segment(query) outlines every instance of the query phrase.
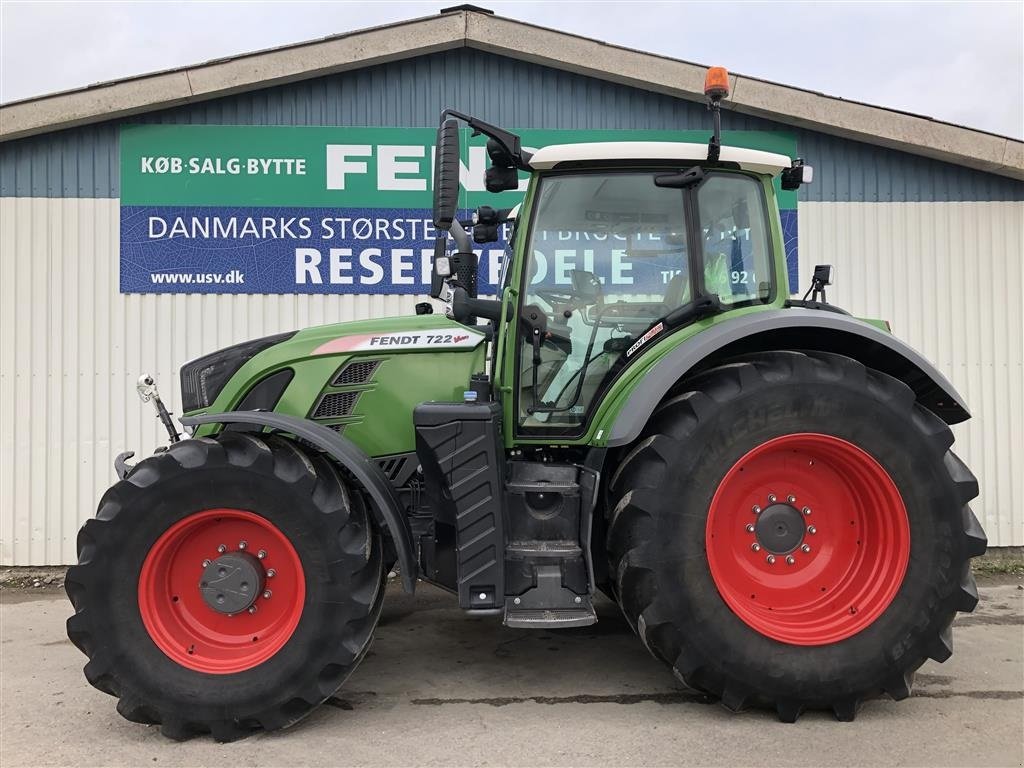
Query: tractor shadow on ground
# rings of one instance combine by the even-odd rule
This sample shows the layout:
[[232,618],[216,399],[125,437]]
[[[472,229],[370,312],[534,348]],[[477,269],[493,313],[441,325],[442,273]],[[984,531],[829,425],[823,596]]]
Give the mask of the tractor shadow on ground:
[[[465,721],[468,706],[481,715],[512,705],[660,705],[709,725],[727,727],[738,719],[753,720],[766,726],[780,726],[775,711],[754,708],[733,714],[708,697],[684,687],[666,666],[649,655],[615,603],[601,595],[594,601],[599,621],[590,627],[556,630],[526,630],[503,627],[500,616],[472,617],[460,609],[456,597],[431,585],[418,584],[416,596],[406,595],[397,582],[390,583],[375,638],[367,656],[338,693],[296,727],[301,730],[344,727],[348,723],[385,716],[388,711],[413,707]],[[857,717],[860,723],[880,722],[891,716],[894,703],[886,699],[868,703]],[[807,711],[800,718],[801,727],[833,726],[835,722],[831,711]],[[554,708],[549,718],[569,717],[565,710]],[[282,738],[276,732],[263,738]]]
[[389,589],[373,644],[362,665],[328,704],[343,710],[390,708],[399,705],[432,706],[455,704],[494,706],[531,702],[546,704],[575,703],[709,703],[707,697],[685,690],[668,669],[649,655],[614,603],[602,596],[595,603],[599,622],[588,627],[554,630],[511,629],[502,625],[500,616],[474,617],[461,610],[454,596],[428,585],[419,584],[416,596],[408,596],[394,583]]

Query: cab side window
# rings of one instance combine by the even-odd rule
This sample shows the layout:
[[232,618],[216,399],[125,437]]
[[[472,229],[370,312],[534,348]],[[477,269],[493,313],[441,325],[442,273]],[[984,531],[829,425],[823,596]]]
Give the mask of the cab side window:
[[717,294],[724,305],[768,299],[772,277],[767,224],[761,186],[758,181],[745,176],[726,174],[714,174],[701,185],[698,195],[698,203],[703,253],[705,290]]

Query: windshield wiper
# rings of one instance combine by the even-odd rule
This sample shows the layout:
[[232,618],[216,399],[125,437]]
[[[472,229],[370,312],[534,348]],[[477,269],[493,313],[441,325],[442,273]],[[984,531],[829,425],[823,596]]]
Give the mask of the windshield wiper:
[[699,295],[695,300],[677,308],[652,322],[644,332],[634,338],[639,339],[662,323],[664,330],[674,328],[723,312],[725,309],[717,293]]
[[664,316],[662,320],[667,328],[675,327],[691,321],[718,314],[725,309],[718,295],[714,293],[700,295],[692,302],[676,309]]

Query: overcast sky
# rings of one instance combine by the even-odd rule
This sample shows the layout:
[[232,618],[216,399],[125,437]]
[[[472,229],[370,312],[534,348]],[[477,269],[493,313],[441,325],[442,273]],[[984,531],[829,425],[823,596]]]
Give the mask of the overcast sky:
[[[505,16],[703,64],[721,64],[736,72],[937,118],[1019,138],[1024,137],[1024,2],[794,3],[486,2],[477,3]],[[0,0],[0,101],[6,102],[79,86],[315,38],[417,16],[429,15],[458,1],[442,2],[101,2],[27,2]]]

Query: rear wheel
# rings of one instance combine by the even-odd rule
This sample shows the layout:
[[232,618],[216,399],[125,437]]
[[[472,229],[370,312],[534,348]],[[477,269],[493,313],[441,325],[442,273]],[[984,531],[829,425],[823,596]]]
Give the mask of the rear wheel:
[[971,611],[978,600],[968,561],[985,550],[985,536],[966,503],[977,494],[977,481],[949,449],[953,437],[947,425],[916,403],[912,391],[900,382],[842,356],[817,353],[776,352],[755,355],[710,370],[691,379],[656,411],[644,435],[621,462],[612,480],[608,549],[620,604],[649,649],[690,686],[720,697],[727,707],[772,706],[789,722],[807,708],[831,708],[840,719],[852,719],[862,700],[886,692],[897,699],[909,695],[914,671],[929,657],[943,662],[952,652],[950,626],[957,610]]
[[230,432],[215,439],[186,440],[143,462],[104,495],[96,517],[79,534],[79,564],[70,568],[65,585],[77,612],[68,621],[69,638],[90,658],[85,675],[96,688],[119,697],[118,711],[130,721],[161,724],[164,734],[176,739],[210,731],[218,740],[233,740],[257,728],[279,729],[295,722],[336,691],[366,653],[383,599],[382,545],[359,495],[349,492],[336,468],[321,455],[309,455],[285,439]]

